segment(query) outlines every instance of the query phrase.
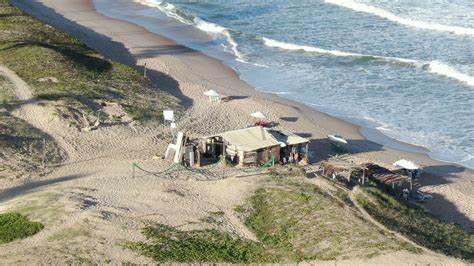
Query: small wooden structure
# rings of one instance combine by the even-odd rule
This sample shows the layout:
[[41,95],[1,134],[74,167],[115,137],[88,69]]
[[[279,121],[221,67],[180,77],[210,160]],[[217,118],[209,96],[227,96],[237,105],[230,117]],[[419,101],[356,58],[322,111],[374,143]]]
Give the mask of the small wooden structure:
[[202,157],[213,158],[218,158],[222,155],[229,160],[242,166],[253,164],[262,164],[272,159],[276,162],[283,161],[290,161],[282,158],[289,158],[291,155],[292,161],[308,160],[308,156],[309,140],[293,134],[285,133],[275,130],[269,130],[259,126],[255,126],[248,128],[225,132],[205,137],[201,139],[200,148],[202,152]]
[[343,177],[348,183],[352,182],[351,177],[358,177],[360,184],[364,184],[366,180],[366,174],[367,168],[361,165],[353,163],[338,157],[334,157],[320,163],[320,168],[323,174],[334,179],[338,177]]
[[404,182],[411,181],[410,177],[398,174],[374,163],[356,164],[339,157],[333,157],[320,163],[320,169],[322,169],[322,173],[327,176],[335,179],[339,177],[343,178],[349,183],[353,182],[356,177],[361,184],[365,184],[366,180],[371,180],[379,184],[390,186],[395,190],[395,186],[402,185]]
[[407,176],[401,175],[378,165],[373,163],[366,163],[362,165],[367,168],[367,176],[372,180],[380,184],[392,186],[393,189],[395,189],[395,185],[400,185],[404,183],[404,182],[411,181],[411,180],[412,179]]

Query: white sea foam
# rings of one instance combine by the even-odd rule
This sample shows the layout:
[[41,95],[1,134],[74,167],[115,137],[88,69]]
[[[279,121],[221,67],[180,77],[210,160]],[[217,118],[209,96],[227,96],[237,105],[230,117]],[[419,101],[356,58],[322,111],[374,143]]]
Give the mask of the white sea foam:
[[460,72],[451,66],[442,62],[435,60],[430,62],[429,67],[430,72],[433,73],[451,78],[461,81],[465,83],[470,86],[474,86],[474,77],[468,75]]
[[371,14],[390,20],[406,26],[435,31],[449,32],[460,35],[469,35],[474,36],[474,28],[471,28],[456,26],[445,25],[434,23],[406,18],[401,17],[388,11],[375,7],[364,4],[358,3],[351,0],[325,0],[326,3],[332,4],[340,6],[360,12],[370,13]]
[[453,67],[445,63],[438,61],[439,60],[428,61],[409,59],[394,57],[389,57],[363,54],[347,52],[335,50],[329,50],[311,46],[300,45],[282,42],[263,37],[262,40],[266,46],[293,51],[301,51],[328,55],[342,57],[368,58],[372,58],[376,60],[380,60],[388,63],[405,64],[411,65],[417,67],[425,67],[432,73],[457,80],[470,86],[474,87],[474,77],[470,76],[459,71]]
[[228,29],[219,25],[205,21],[195,16],[194,21],[194,26],[204,32],[219,35],[224,36],[230,47],[231,52],[237,57],[237,61],[244,62],[245,62],[244,57],[239,51],[238,48],[237,50],[238,45],[232,37]]
[[152,7],[157,8],[168,16],[177,20],[183,23],[194,27],[214,37],[224,37],[229,46],[224,46],[227,48],[236,56],[236,60],[240,62],[246,62],[244,56],[240,53],[238,49],[238,45],[232,37],[228,29],[219,25],[206,21],[196,16],[192,16],[192,20],[186,18],[179,14],[178,9],[173,5],[169,3],[155,0],[133,0],[135,2]]
[[329,50],[321,48],[310,46],[300,45],[289,43],[282,42],[267,38],[262,37],[264,44],[270,47],[278,48],[286,50],[299,51],[311,52],[320,54],[324,54],[341,57],[371,58],[379,60],[388,61],[392,62],[397,63],[411,64],[415,66],[423,66],[423,62],[416,60],[408,59],[393,57],[387,57],[374,55],[370,55],[355,53],[347,52],[336,50]]
[[263,90],[259,90],[260,92],[272,94],[281,95],[287,95],[291,94],[291,92],[281,91],[273,91]]

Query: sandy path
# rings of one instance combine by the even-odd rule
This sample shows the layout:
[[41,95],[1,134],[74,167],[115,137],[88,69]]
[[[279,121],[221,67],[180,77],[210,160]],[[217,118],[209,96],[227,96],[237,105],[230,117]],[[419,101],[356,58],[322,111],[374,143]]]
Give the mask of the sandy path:
[[425,252],[433,253],[434,255],[434,252],[422,246],[421,246],[397,232],[393,231],[389,229],[379,222],[374,219],[358,202],[355,198],[356,193],[364,193],[360,190],[359,186],[357,186],[352,189],[354,190],[349,191],[349,197],[352,202],[359,212],[363,215],[365,219],[369,221],[376,226],[390,234],[394,235],[399,239],[402,241],[409,243],[414,246],[421,249]]
[[[77,157],[75,150],[65,139],[64,134],[71,134],[71,130],[66,127],[64,127],[62,123],[57,123],[51,119],[51,109],[40,105],[40,103],[36,97],[34,97],[31,88],[15,73],[3,65],[0,65],[0,73],[8,79],[10,80],[14,87],[14,93],[18,101],[15,106],[12,115],[13,115],[24,120],[36,128],[50,135],[53,139],[59,143],[60,147],[62,147],[72,159]],[[59,132],[65,132],[62,134]]]

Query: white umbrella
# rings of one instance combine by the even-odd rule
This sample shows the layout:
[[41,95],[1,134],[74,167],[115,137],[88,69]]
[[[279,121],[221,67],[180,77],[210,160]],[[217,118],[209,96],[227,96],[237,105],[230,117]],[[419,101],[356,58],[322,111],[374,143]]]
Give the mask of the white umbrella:
[[251,114],[252,117],[260,119],[266,119],[266,117],[263,113],[258,111],[259,112],[255,112]]
[[414,162],[403,159],[402,159],[393,163],[394,166],[398,166],[405,169],[410,170],[416,170],[420,168],[421,167],[414,163]]
[[210,97],[217,97],[220,95],[214,90],[210,90],[206,92],[203,94]]

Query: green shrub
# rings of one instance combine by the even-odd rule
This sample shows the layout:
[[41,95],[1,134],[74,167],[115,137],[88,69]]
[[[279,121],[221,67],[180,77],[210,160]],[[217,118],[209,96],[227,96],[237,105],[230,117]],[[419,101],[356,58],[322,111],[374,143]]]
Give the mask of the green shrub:
[[4,213],[0,215],[0,244],[7,243],[13,241],[17,239],[22,239],[35,234],[40,231],[44,228],[43,224],[38,222],[34,222],[30,221],[27,217],[21,214],[17,213]]
[[277,261],[275,257],[267,254],[263,246],[259,243],[238,238],[234,238],[228,234],[215,230],[205,230],[183,231],[178,230],[172,227],[160,224],[145,227],[143,233],[149,241],[136,243],[130,242],[126,245],[131,249],[135,250],[144,255],[152,258],[158,262],[222,262],[239,263],[262,262],[272,262]]
[[[336,196],[332,196],[318,187],[296,178],[271,178],[272,182],[266,187],[257,189],[254,195],[250,198],[249,207],[239,207],[240,215],[244,217],[246,226],[251,229],[268,250],[282,258],[282,261],[291,261],[332,260],[337,258],[364,257],[371,255],[366,251],[381,252],[389,250],[409,250],[392,236],[385,236],[378,230],[374,230],[372,226],[360,218],[359,213],[347,209],[346,204],[340,202],[350,201],[347,192],[339,191]],[[241,212],[247,212],[246,216]]]
[[372,187],[365,190],[374,202],[370,201],[366,196],[358,195],[356,199],[363,208],[372,216],[377,220],[392,230],[400,232],[418,244],[426,247],[432,250],[443,253],[447,255],[474,261],[474,235],[466,232],[454,224],[442,221],[425,210],[411,203],[397,199],[385,193],[378,188]]

